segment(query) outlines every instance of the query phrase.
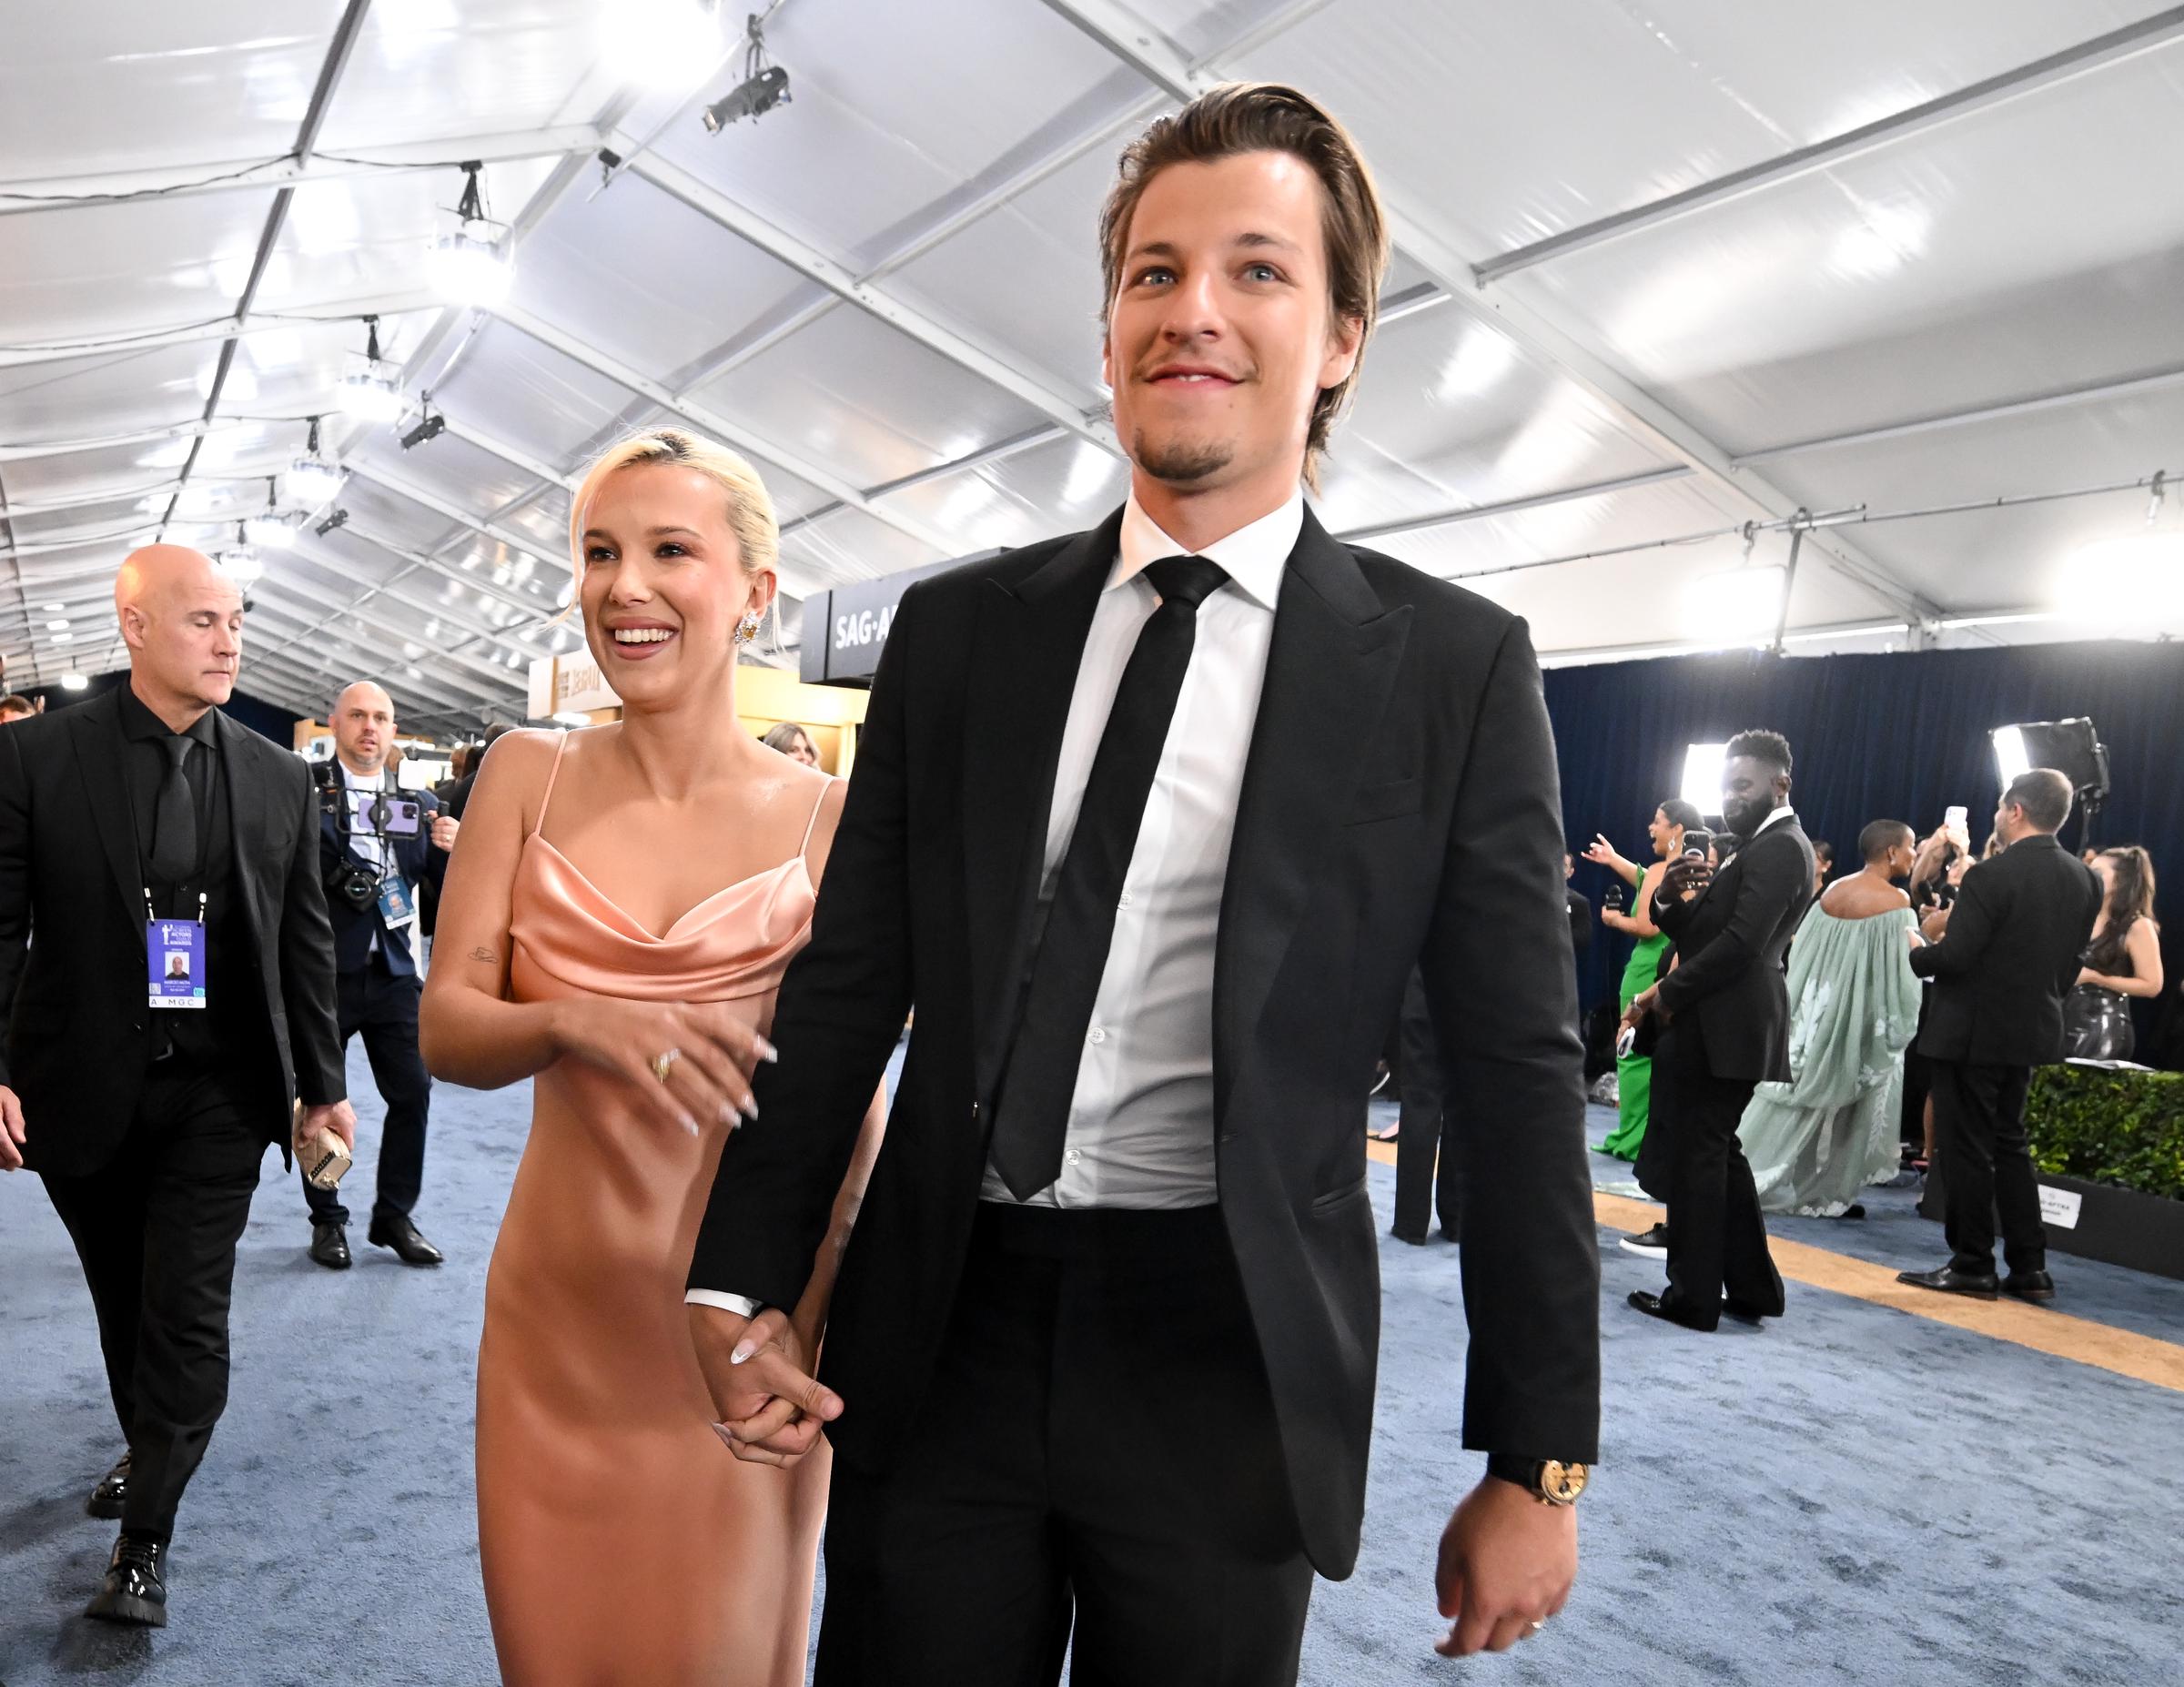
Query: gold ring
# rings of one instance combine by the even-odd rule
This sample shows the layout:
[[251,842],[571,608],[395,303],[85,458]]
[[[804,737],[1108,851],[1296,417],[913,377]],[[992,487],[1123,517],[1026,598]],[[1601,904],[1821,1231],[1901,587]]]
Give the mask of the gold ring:
[[679,1048],[671,1047],[653,1058],[651,1064],[651,1068],[658,1081],[664,1086],[668,1082],[672,1067],[682,1056]]

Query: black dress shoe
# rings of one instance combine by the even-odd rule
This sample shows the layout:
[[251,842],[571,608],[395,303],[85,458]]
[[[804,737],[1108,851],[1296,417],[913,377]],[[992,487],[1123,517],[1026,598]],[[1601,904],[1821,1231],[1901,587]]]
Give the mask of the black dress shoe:
[[352,1262],[344,1224],[329,1221],[316,1221],[312,1227],[312,1238],[308,1251],[310,1259],[329,1269],[348,1269]]
[[2031,1302],[2043,1303],[2054,1301],[2056,1292],[2052,1278],[2046,1270],[2012,1272],[2000,1285],[2002,1290],[2012,1296]]
[[1840,1220],[1860,1220],[1866,1217],[1866,1210],[1862,1203],[1853,1202],[1847,1206],[1844,1211],[1836,1216]]
[[1390,1234],[1395,1239],[1409,1245],[1422,1247],[1428,1242],[1428,1236],[1425,1232],[1411,1233],[1398,1229],[1391,1229]]
[[1983,1273],[1958,1272],[1953,1267],[1946,1266],[1936,1270],[1921,1273],[1905,1271],[1897,1275],[1897,1282],[1936,1291],[1992,1301],[1997,1298],[1997,1279],[1992,1272]]
[[1722,1303],[1723,1314],[1739,1322],[1756,1327],[1766,1318],[1779,1318],[1784,1314],[1781,1308],[1767,1308],[1754,1306],[1748,1303],[1724,1298]]
[[161,1543],[124,1532],[117,1541],[99,1588],[85,1610],[86,1616],[107,1621],[154,1627],[166,1627],[167,1597],[162,1571],[165,1549]]
[[131,1462],[131,1455],[126,1450],[93,1490],[86,1507],[88,1515],[100,1520],[117,1520],[123,1516]]
[[1712,1333],[1716,1328],[1716,1321],[1703,1321],[1672,1292],[1657,1294],[1647,1291],[1633,1291],[1627,1298],[1629,1305],[1648,1316],[1703,1333]]
[[397,1216],[389,1217],[374,1217],[367,1230],[369,1244],[390,1248],[404,1264],[416,1267],[437,1267],[445,1261],[442,1253],[426,1239],[407,1217]]
[[1644,1232],[1619,1238],[1618,1246],[1623,1250],[1645,1257],[1659,1258],[1665,1257],[1668,1244],[1667,1227],[1664,1222],[1656,1224]]

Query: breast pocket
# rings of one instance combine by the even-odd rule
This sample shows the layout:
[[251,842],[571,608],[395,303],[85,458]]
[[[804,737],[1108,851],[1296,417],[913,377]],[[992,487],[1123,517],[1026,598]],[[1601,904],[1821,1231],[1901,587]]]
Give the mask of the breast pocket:
[[1421,798],[1421,780],[1414,777],[1366,786],[1358,794],[1344,823],[1352,826],[1418,813]]

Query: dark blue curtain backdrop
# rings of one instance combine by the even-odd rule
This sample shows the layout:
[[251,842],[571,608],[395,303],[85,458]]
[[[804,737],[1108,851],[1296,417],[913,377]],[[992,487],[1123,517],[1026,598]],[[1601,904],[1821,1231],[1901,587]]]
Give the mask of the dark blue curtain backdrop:
[[[2141,844],[2152,854],[2166,910],[2184,893],[2184,645],[2100,641],[1963,651],[1785,659],[1748,652],[1554,669],[1542,676],[1560,758],[1564,822],[1573,852],[1600,832],[1633,860],[1651,858],[1644,828],[1658,803],[1677,793],[1688,744],[1721,742],[1744,727],[1772,727],[1789,738],[1796,763],[1792,799],[1809,834],[1835,844],[1839,871],[1855,870],[1855,835],[1873,818],[1898,818],[1929,833],[1952,803],[1968,806],[1974,847],[1984,845],[2000,786],[1989,733],[2006,724],[2089,715],[2110,755],[2112,792],[2095,825],[2096,844]],[[1587,1005],[1612,992],[1630,944],[1601,929],[1582,983]],[[2163,938],[2170,995],[2184,970],[2184,920],[2169,919]],[[1581,860],[1574,884],[1598,907],[1611,874]],[[2076,846],[2080,830],[2074,816],[2064,840]],[[2141,1014],[2142,1049],[2152,1015]]]

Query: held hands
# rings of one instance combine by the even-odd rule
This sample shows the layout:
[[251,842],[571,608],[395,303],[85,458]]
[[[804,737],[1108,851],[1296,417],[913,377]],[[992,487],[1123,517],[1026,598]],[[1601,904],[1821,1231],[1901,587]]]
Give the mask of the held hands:
[[704,1122],[733,1123],[739,1116],[755,1120],[758,1111],[748,1079],[758,1062],[774,1059],[774,1048],[727,1004],[657,1004],[607,997],[577,997],[562,1002],[552,1032],[558,1051],[627,1080],[654,1123],[698,1136]]
[[337,1103],[304,1107],[296,1116],[292,1133],[291,1147],[299,1157],[321,1129],[331,1131],[353,1155],[355,1145],[356,1117],[350,1102],[344,1100]]
[[800,1329],[782,1308],[768,1308],[748,1321],[724,1309],[693,1303],[687,1308],[689,1328],[719,1420],[715,1427],[737,1460],[787,1468],[812,1450],[826,1424],[842,1415],[844,1401],[808,1374],[813,1332]]
[[1575,1508],[1542,1503],[1514,1483],[1487,1477],[1457,1506],[1441,1541],[1435,1581],[1439,1615],[1453,1622],[1448,1637],[1434,1647],[1441,1656],[1462,1657],[1482,1651],[1501,1652],[1535,1631],[1563,1609],[1574,1581],[1578,1561]]
[[10,1087],[0,1086],[0,1171],[11,1172],[22,1168],[25,1161],[22,1149],[26,1138],[26,1131],[20,1102],[16,1093]]

